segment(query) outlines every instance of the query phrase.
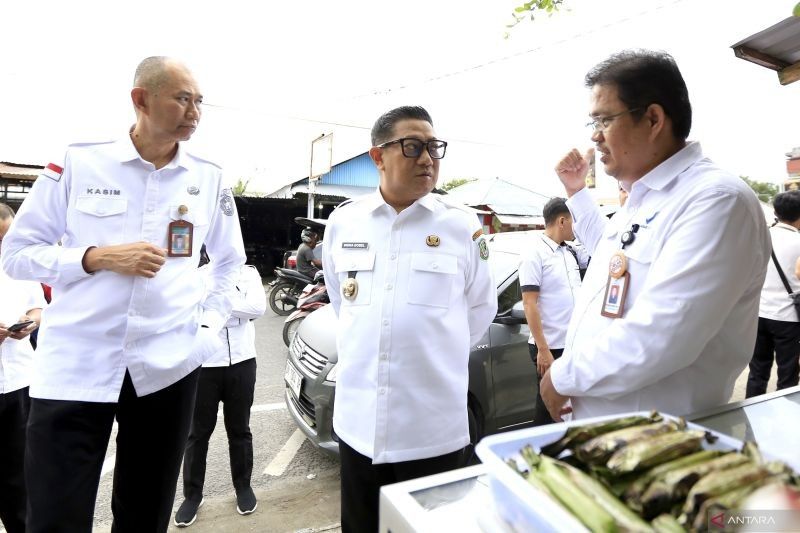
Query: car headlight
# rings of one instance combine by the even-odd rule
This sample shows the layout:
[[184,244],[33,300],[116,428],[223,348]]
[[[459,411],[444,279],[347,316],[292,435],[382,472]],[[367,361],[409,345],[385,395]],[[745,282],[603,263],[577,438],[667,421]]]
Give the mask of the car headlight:
[[335,363],[331,369],[328,373],[325,379],[327,381],[333,382],[335,383],[337,379],[338,367],[338,363]]

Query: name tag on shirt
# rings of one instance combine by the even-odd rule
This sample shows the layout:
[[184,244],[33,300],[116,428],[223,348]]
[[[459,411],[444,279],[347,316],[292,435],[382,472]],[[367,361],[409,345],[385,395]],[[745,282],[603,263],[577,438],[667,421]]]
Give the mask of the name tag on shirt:
[[360,249],[364,250],[368,249],[368,243],[366,242],[343,242],[342,244],[342,248],[345,249]]

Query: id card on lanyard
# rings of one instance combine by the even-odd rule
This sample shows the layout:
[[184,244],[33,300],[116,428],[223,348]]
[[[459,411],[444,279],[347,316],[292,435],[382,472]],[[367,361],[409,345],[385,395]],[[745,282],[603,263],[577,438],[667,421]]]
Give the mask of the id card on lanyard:
[[630,230],[624,232],[621,237],[621,248],[611,256],[609,263],[609,275],[605,290],[602,308],[601,309],[601,315],[610,318],[621,318],[624,312],[626,300],[630,283],[630,273],[628,272],[627,258],[624,252],[625,247],[634,242],[637,233],[639,228],[639,224],[633,224]]

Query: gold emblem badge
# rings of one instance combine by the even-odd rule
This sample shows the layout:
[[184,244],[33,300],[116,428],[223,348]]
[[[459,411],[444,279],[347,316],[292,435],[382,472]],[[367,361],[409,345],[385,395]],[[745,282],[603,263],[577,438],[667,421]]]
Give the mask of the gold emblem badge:
[[440,244],[440,239],[438,236],[434,235],[428,235],[426,239],[426,244],[431,247],[438,247]]
[[627,259],[623,251],[616,251],[611,257],[609,263],[609,274],[612,278],[619,279],[627,270]]
[[347,278],[343,283],[341,287],[342,296],[348,300],[354,300],[358,293],[358,284],[355,278]]

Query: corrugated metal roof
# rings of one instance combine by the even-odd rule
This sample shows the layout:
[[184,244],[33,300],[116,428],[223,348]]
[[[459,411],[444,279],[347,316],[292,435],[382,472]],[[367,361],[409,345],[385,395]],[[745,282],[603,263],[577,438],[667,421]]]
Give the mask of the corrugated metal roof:
[[800,79],[800,17],[790,17],[737,43],[732,45],[735,55],[740,58],[777,71],[780,83],[785,85]]
[[541,205],[528,205],[507,203],[497,204],[488,204],[488,207],[495,213],[508,215],[531,216],[540,216],[544,213]]
[[506,225],[523,226],[521,225],[536,226],[544,226],[544,218],[540,216],[526,216],[504,215],[496,213],[495,216],[502,224]]
[[19,164],[7,162],[0,162],[0,176],[19,179],[35,180],[36,178],[44,167],[39,165],[33,165]]
[[321,177],[319,183],[327,185],[337,185],[376,188],[379,183],[379,174],[377,168],[367,152],[340,163],[332,167],[331,171]]

